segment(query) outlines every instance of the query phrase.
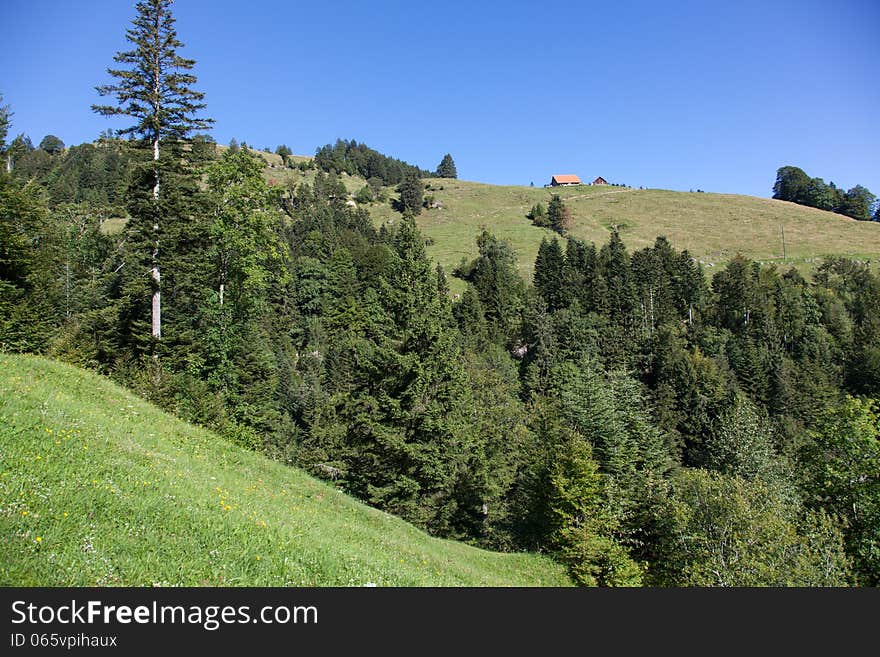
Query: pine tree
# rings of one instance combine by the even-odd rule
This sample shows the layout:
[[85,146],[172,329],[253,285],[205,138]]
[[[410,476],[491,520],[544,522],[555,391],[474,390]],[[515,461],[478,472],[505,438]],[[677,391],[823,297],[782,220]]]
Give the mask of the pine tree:
[[108,73],[116,79],[115,83],[96,87],[100,96],[115,96],[117,105],[92,105],[93,111],[106,116],[125,116],[134,120],[134,124],[119,131],[119,135],[137,135],[152,149],[151,176],[146,177],[152,186],[152,250],[151,254],[152,334],[154,341],[161,339],[161,280],[159,250],[160,230],[163,219],[160,206],[160,145],[163,140],[181,141],[192,131],[207,128],[213,119],[195,117],[204,107],[203,94],[191,89],[197,78],[189,72],[195,64],[194,60],[181,58],[176,52],[183,44],[178,40],[171,11],[172,0],[143,0],[136,5],[138,14],[125,36],[135,49],[116,53],[114,60],[123,68],[109,68]]
[[400,195],[398,206],[401,213],[405,213],[409,212],[413,215],[421,214],[423,197],[424,187],[419,175],[416,171],[407,171],[397,190]]
[[535,262],[534,284],[539,293],[544,299],[550,312],[566,307],[570,301],[567,297],[567,291],[565,283],[565,257],[558,241],[555,237],[551,242],[543,238]]
[[542,227],[548,227],[550,226],[546,210],[541,203],[534,204],[527,216],[535,226]]
[[567,208],[559,195],[554,194],[548,206],[547,215],[547,220],[550,227],[557,232],[564,236],[571,227],[571,214],[569,209]]
[[514,334],[520,321],[520,314],[524,304],[525,292],[523,282],[518,272],[515,252],[509,243],[496,237],[484,229],[477,239],[479,257],[474,261],[468,280],[475,286],[494,340],[509,341],[514,339]]
[[441,178],[448,178],[457,179],[457,172],[455,164],[450,154],[446,154],[437,168],[437,176]]
[[0,93],[0,153],[4,152],[6,148],[6,139],[11,121],[12,112],[10,110],[10,106],[6,105],[2,105],[3,97]]

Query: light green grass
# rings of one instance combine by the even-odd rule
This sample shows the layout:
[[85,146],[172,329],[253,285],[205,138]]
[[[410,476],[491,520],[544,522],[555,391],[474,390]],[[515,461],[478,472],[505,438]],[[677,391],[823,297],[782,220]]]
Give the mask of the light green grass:
[[74,367],[36,357],[0,354],[0,585],[22,586],[157,585],[223,586],[359,586],[368,584],[400,586],[562,586],[570,584],[561,566],[535,555],[492,553],[455,542],[433,539],[405,522],[355,501],[331,486],[227,442],[209,432],[177,420],[102,377]]
[[[704,267],[710,276],[738,253],[764,263],[776,263],[783,269],[793,266],[806,275],[826,256],[844,256],[860,260],[880,260],[880,222],[859,222],[836,214],[781,201],[749,196],[586,185],[555,188],[490,185],[467,181],[435,178],[426,180],[431,189],[425,191],[444,205],[443,209],[423,210],[416,221],[430,244],[427,253],[449,273],[463,258],[470,260],[477,255],[476,238],[484,227],[510,243],[516,254],[521,275],[530,281],[540,240],[557,236],[552,230],[534,227],[525,216],[538,201],[547,206],[552,195],[559,194],[572,212],[572,236],[602,245],[607,241],[612,229],[616,227],[630,251],[652,245],[658,236],[666,236],[677,250],[687,249]],[[260,152],[273,167],[264,170],[268,182],[284,187],[314,180],[315,173],[283,168],[278,155]],[[390,200],[398,197],[394,187],[384,189],[390,201],[367,206],[376,226],[399,222],[400,214],[391,209]],[[361,177],[344,174],[340,178],[352,196],[366,183]],[[450,276],[451,292],[462,293],[466,284]],[[111,229],[119,231],[122,224],[117,221]],[[310,159],[305,156],[293,156],[296,161]],[[783,230],[785,234],[785,259],[783,255]]]
[[[706,268],[707,274],[729,261],[738,252],[755,260],[778,263],[808,271],[816,261],[828,255],[843,255],[863,260],[880,258],[880,223],[858,222],[843,216],[782,201],[738,195],[645,190],[607,186],[578,186],[558,188],[499,186],[456,180],[432,179],[427,181],[435,190],[428,192],[445,206],[440,210],[426,210],[416,219],[423,233],[433,241],[428,253],[449,271],[464,257],[470,259],[477,255],[475,239],[484,225],[497,236],[509,241],[517,254],[521,273],[530,279],[541,238],[556,235],[551,231],[534,227],[525,216],[536,202],[547,206],[552,194],[559,193],[572,212],[572,236],[601,245],[606,242],[614,225],[631,251],[651,245],[658,235],[666,236],[676,249],[688,249]],[[373,215],[383,218],[388,210],[376,208]],[[782,233],[784,228],[786,248],[783,262]]]

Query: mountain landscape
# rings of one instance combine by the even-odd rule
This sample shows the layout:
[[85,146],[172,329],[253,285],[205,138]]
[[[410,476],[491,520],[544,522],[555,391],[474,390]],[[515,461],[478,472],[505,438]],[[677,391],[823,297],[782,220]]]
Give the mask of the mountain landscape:
[[143,0],[94,100],[93,113],[125,124],[84,143],[67,145],[56,135],[12,137],[14,106],[0,108],[0,363],[0,583],[6,586],[294,586],[875,587],[880,579],[880,213],[876,197],[861,184],[845,190],[783,162],[766,179],[774,198],[629,186],[598,171],[575,172],[596,184],[578,184],[570,171],[551,171],[528,185],[496,185],[460,179],[452,152],[416,165],[357,141],[338,139],[307,154],[212,138],[210,108],[198,85],[196,61],[182,57],[170,0]]

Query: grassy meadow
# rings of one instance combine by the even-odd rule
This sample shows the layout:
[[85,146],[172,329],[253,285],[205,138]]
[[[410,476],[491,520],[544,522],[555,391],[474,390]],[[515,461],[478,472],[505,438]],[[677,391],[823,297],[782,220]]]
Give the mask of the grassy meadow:
[[[856,221],[836,214],[781,201],[748,196],[600,186],[577,186],[552,189],[510,186],[496,186],[457,180],[431,179],[428,183],[436,200],[443,204],[443,209],[426,210],[416,219],[424,235],[433,241],[428,252],[449,271],[464,258],[476,257],[475,239],[484,226],[498,236],[508,240],[517,253],[521,274],[530,278],[541,238],[557,235],[548,229],[534,227],[525,216],[535,203],[548,204],[552,194],[559,193],[572,214],[572,236],[602,245],[616,226],[630,251],[651,245],[659,234],[667,237],[676,249],[686,249],[705,266],[708,275],[738,253],[763,262],[774,262],[809,272],[815,261],[826,255],[844,255],[859,259],[880,258],[880,224]],[[373,214],[384,218],[391,210],[379,206]],[[782,233],[784,229],[786,247],[783,261]]]
[[330,485],[226,441],[209,432],[175,419],[105,378],[77,368],[38,357],[0,354],[0,586],[37,586],[566,586],[570,584],[563,567],[537,555],[495,553],[431,537],[401,520],[357,502]]
[[[572,236],[601,245],[606,242],[611,230],[616,227],[630,251],[652,245],[657,236],[665,235],[676,249],[686,249],[702,263],[708,276],[738,253],[755,260],[799,269],[806,276],[824,256],[837,255],[863,260],[880,259],[880,223],[855,221],[844,216],[783,201],[740,195],[587,185],[554,188],[492,185],[460,180],[434,178],[426,180],[426,195],[432,195],[444,208],[423,210],[416,221],[429,243],[428,254],[449,273],[463,260],[477,256],[476,237],[484,227],[509,242],[517,255],[520,272],[528,280],[532,276],[535,258],[541,239],[557,236],[552,230],[533,226],[525,216],[534,204],[543,203],[546,209],[552,194],[559,194],[572,214]],[[316,170],[302,171],[283,167],[280,155],[256,150],[268,162],[264,174],[268,183],[287,189],[302,182],[313,183]],[[399,222],[400,214],[392,209],[390,201],[398,196],[394,187],[385,187],[386,202],[371,203],[368,208],[375,224]],[[360,176],[339,176],[351,196],[367,183]],[[105,221],[105,232],[119,232],[124,225],[124,218]],[[464,290],[464,282],[450,277],[450,287],[455,294]],[[297,162],[312,158],[295,154],[292,159]],[[220,153],[228,147],[218,146]]]

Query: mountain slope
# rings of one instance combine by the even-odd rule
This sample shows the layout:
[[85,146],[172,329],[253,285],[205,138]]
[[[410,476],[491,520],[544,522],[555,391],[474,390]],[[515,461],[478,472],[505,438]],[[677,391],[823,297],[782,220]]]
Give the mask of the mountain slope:
[[454,542],[434,539],[397,518],[368,507],[305,474],[228,443],[209,432],[173,418],[106,379],[86,371],[38,357],[0,354],[0,585],[25,586],[148,585],[233,586],[356,586],[369,584],[415,586],[564,586],[570,584],[561,566],[535,555],[493,553]]
[[[686,249],[704,265],[708,275],[738,253],[755,260],[796,268],[806,275],[824,256],[843,256],[864,260],[880,258],[880,223],[856,221],[841,215],[778,200],[741,195],[586,185],[554,188],[491,185],[457,179],[426,179],[426,195],[432,195],[443,209],[425,209],[416,219],[429,244],[429,254],[449,272],[464,258],[469,260],[477,255],[475,239],[483,227],[511,243],[517,255],[521,273],[530,279],[541,238],[558,236],[553,231],[532,226],[526,215],[534,204],[543,203],[546,208],[553,194],[559,194],[573,214],[571,236],[601,245],[606,242],[611,230],[616,227],[630,251],[653,244],[657,236],[666,236],[677,249]],[[267,161],[267,177],[273,184],[286,185],[293,181],[312,181],[314,174],[281,169],[278,156],[261,152]],[[371,204],[368,209],[377,224],[398,221],[401,215],[393,210],[389,201],[398,195],[392,187],[385,189],[389,202]],[[345,174],[340,177],[351,195],[366,183],[362,178]],[[454,292],[464,289],[460,281],[452,280]]]
[[[880,223],[859,222],[840,215],[782,201],[739,195],[682,192],[603,186],[586,186],[559,188],[502,187],[464,181],[435,179],[428,181],[435,199],[443,204],[443,209],[424,210],[417,220],[421,229],[433,242],[428,252],[449,271],[464,257],[471,258],[476,255],[475,239],[483,226],[510,242],[517,252],[521,272],[530,277],[541,238],[557,235],[550,230],[534,227],[525,216],[536,202],[547,206],[552,194],[559,193],[572,214],[572,236],[599,244],[606,243],[612,228],[616,226],[630,251],[652,245],[657,236],[665,235],[677,249],[686,249],[705,265],[709,274],[739,252],[752,259],[810,270],[816,260],[827,255],[844,255],[858,259],[880,258]],[[389,212],[379,208],[373,211],[384,218]],[[783,262],[783,230],[786,257]]]

